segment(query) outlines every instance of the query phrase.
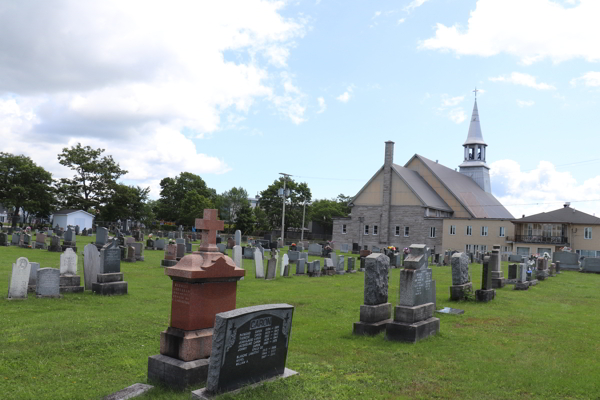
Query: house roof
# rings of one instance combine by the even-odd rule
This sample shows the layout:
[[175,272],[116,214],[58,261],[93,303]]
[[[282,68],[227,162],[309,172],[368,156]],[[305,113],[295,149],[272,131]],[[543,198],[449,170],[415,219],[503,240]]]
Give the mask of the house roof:
[[453,212],[453,210],[424,179],[417,172],[401,166],[394,164],[393,163],[392,168],[426,207]]
[[471,178],[458,172],[417,154],[416,154],[407,162],[407,166],[416,156],[428,168],[470,214],[475,218],[515,219],[512,215],[492,194],[486,192]]
[[600,218],[591,215],[574,209],[568,206],[553,211],[536,214],[518,219],[513,220],[513,222],[520,223],[534,222],[537,223],[559,223],[582,224],[600,224]]
[[54,215],[68,215],[77,212],[82,212],[91,216],[94,217],[94,215],[83,210],[73,209],[62,209],[55,212],[54,211]]

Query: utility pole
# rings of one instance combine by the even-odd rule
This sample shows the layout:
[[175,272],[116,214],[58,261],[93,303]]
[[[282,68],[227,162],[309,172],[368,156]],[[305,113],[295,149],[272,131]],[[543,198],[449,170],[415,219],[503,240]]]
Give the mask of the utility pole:
[[305,212],[306,200],[304,200],[303,215],[302,223],[301,234],[301,241],[303,241],[304,224],[305,222]]
[[281,234],[282,248],[285,244],[285,239],[284,241],[285,235],[284,227],[285,219],[285,213],[286,193],[286,182],[288,177],[291,176],[290,174],[282,173],[279,174],[284,176],[284,184],[282,196],[283,200],[282,224]]

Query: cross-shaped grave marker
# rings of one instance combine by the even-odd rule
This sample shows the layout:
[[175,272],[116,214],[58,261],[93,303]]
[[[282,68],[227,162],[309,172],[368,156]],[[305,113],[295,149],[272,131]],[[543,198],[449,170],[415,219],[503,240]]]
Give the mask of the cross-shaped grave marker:
[[219,251],[216,245],[216,232],[224,229],[224,221],[220,220],[217,220],[217,209],[204,209],[204,219],[196,219],[196,229],[202,230],[202,244],[199,248],[200,251],[215,252]]

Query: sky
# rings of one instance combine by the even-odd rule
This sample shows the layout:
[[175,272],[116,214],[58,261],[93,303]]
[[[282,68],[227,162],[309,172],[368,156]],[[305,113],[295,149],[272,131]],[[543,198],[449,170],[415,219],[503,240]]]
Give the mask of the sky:
[[600,216],[600,156],[596,151],[598,146],[600,86],[600,2],[596,0],[423,0],[384,1],[332,0],[268,1],[264,0],[176,1],[109,1],[97,2],[35,0],[0,3],[0,151],[27,155],[58,178],[72,176],[72,171],[58,164],[57,153],[78,143],[104,149],[127,171],[121,182],[151,188],[151,198],[160,197],[160,179],[187,171],[197,174],[220,193],[240,185],[253,197],[285,173],[309,185],[314,199],[354,196],[383,164],[385,140],[395,141],[394,163],[403,165],[416,153],[454,169],[462,162],[475,88],[494,194],[515,217],[559,209],[565,201],[578,210]]

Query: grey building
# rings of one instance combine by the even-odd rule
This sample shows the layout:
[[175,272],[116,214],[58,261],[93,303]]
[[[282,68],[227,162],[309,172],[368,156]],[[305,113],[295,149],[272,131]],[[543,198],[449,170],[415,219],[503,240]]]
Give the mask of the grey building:
[[[482,136],[477,106],[475,102],[467,139],[463,145],[463,160],[459,172],[416,154],[403,166],[393,163],[394,141],[385,142],[384,164],[354,197],[350,203],[351,217],[334,219],[333,240],[336,249],[342,244],[357,244],[362,248],[382,247],[391,245],[403,248],[415,243],[424,243],[440,254],[445,246],[461,251],[474,248],[491,250],[491,243],[506,245],[506,235],[511,234],[513,217],[490,192],[489,168],[485,162],[487,145]],[[465,229],[464,235],[456,233],[456,225],[465,225],[465,221],[472,226],[486,225],[478,230],[482,234],[476,238]],[[488,224],[495,232],[496,226],[503,235],[488,237]],[[446,235],[452,235],[452,240],[445,240]],[[460,222],[455,224],[447,222],[455,220]]]

